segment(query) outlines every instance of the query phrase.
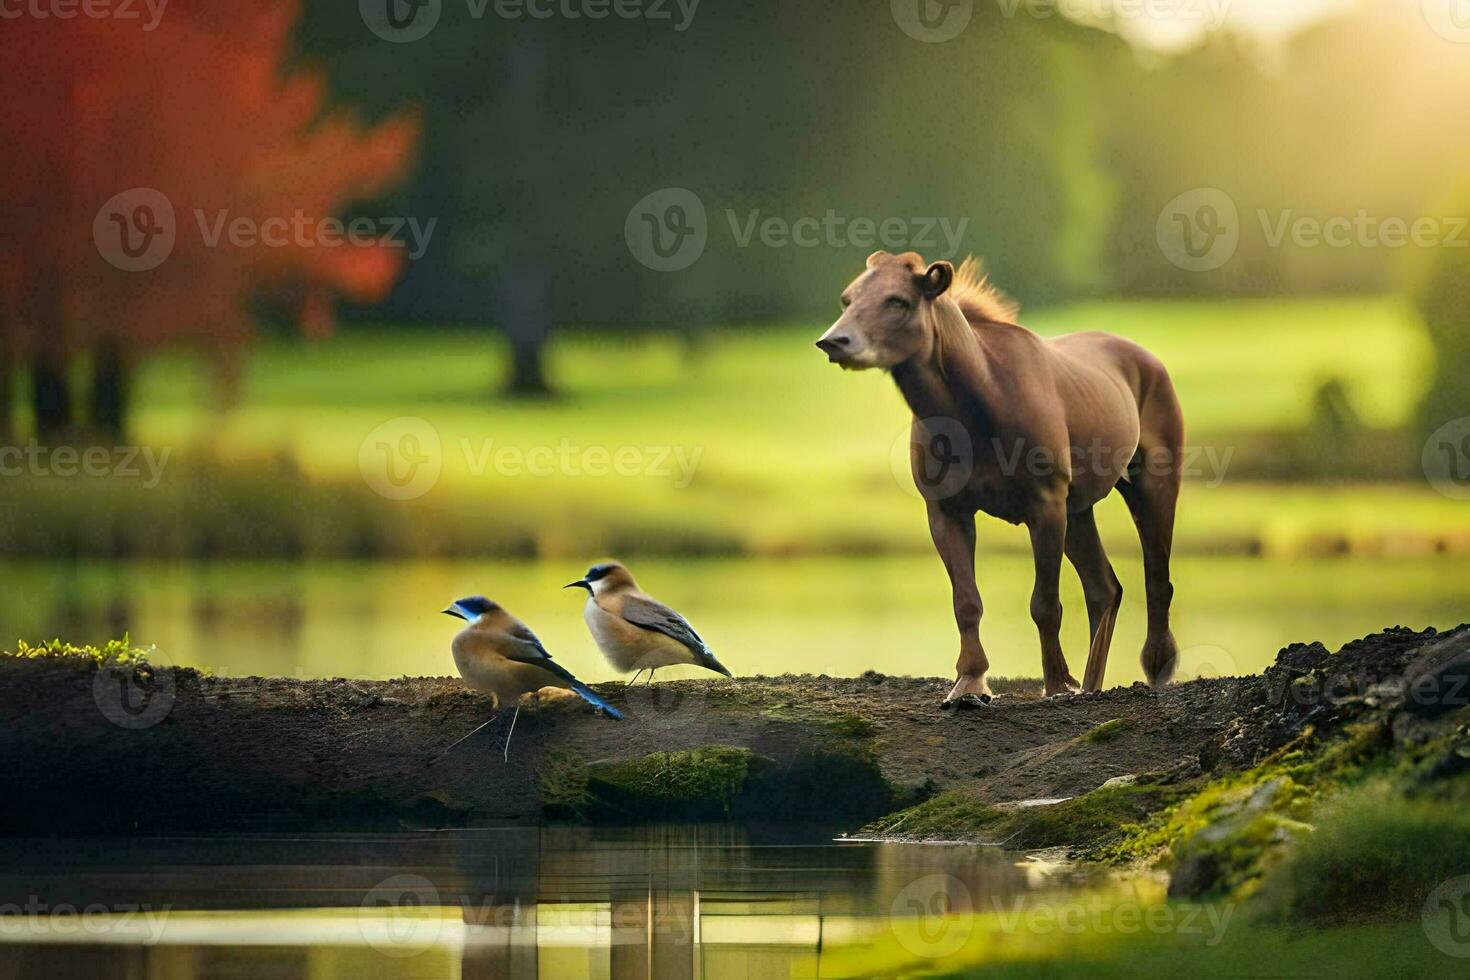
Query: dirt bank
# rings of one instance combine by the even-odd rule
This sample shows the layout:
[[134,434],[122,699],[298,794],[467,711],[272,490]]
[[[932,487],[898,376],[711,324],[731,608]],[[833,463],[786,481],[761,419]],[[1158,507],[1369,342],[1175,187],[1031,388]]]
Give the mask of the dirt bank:
[[[507,763],[500,753],[506,718],[440,758],[446,747],[494,714],[488,701],[448,678],[409,678],[380,682],[209,677],[189,669],[101,666],[77,656],[0,657],[0,750],[4,832],[390,826],[428,826],[543,818],[634,819],[675,815],[822,819],[850,829],[944,791],[961,791],[988,804],[1079,796],[1118,776],[1170,772],[1185,776],[1224,766],[1249,764],[1305,722],[1273,708],[1276,688],[1317,668],[1329,652],[1316,645],[1288,647],[1265,677],[1190,681],[1156,692],[1141,686],[1042,701],[1034,681],[1001,681],[990,707],[954,713],[937,708],[947,683],[940,679],[787,676],[598,687],[627,717],[620,723],[593,716],[579,701],[545,700],[522,708]],[[1389,631],[1343,648],[1363,684],[1402,672],[1427,643],[1466,643],[1470,628],[1447,634]],[[706,747],[728,747],[736,752],[689,754]]]

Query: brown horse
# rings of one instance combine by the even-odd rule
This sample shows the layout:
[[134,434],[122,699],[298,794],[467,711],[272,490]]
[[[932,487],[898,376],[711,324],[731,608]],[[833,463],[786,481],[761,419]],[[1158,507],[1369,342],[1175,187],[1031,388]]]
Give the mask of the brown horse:
[[1150,684],[1160,686],[1171,678],[1179,655],[1168,624],[1172,592],[1169,564],[1183,440],[1183,418],[1170,378],[1158,359],[1133,342],[1095,331],[1045,339],[1014,323],[1017,308],[988,285],[972,258],[957,270],[945,260],[926,266],[918,254],[876,252],[840,298],[845,311],[816,344],[833,362],[849,369],[879,368],[890,372],[913,413],[911,460],[915,481],[926,500],[931,536],[950,577],[960,642],[956,684],[944,702],[988,700],[988,662],[977,632],[983,608],[975,580],[975,512],[980,511],[1029,529],[1036,575],[1029,609],[1040,634],[1045,691],[1050,696],[1079,690],[1061,650],[1059,580],[1063,554],[1073,563],[1083,585],[1092,638],[1082,687],[1091,692],[1101,687],[1122,591],[1098,536],[1092,507],[1116,487],[1128,505],[1143,545],[1148,627],[1141,660]]

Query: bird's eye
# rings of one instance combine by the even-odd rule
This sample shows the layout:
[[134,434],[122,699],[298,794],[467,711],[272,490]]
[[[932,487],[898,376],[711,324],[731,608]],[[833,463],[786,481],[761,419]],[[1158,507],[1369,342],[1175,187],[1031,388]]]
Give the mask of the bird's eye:
[[886,303],[889,307],[902,310],[906,310],[910,308],[910,303],[904,298],[896,296],[887,298]]

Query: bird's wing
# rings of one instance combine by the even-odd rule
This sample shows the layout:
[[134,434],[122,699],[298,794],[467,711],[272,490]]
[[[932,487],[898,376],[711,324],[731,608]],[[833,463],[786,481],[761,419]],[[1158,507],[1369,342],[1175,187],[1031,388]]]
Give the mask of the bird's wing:
[[704,654],[708,649],[704,642],[686,620],[672,609],[646,596],[633,594],[623,596],[622,618],[639,627],[667,635],[697,654]]
[[564,681],[570,689],[610,718],[621,719],[622,714],[594,691],[578,680],[572,673],[555,661],[536,635],[525,624],[517,623],[508,630],[506,634],[510,640],[503,654],[507,659],[536,666]]
[[552,657],[538,637],[523,623],[517,623],[505,632],[510,641],[504,654],[508,659],[543,666],[552,661]]

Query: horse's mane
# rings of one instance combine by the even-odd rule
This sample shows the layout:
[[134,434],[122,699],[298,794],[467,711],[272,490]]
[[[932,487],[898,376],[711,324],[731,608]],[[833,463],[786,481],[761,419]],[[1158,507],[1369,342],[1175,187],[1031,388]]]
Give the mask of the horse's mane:
[[972,255],[966,258],[957,269],[948,294],[966,315],[968,319],[1000,323],[1014,323],[1019,314],[1019,304],[992,285],[980,261]]
[[936,345],[936,358],[941,374],[947,377],[951,361],[962,350],[974,350],[977,344],[976,327],[983,323],[1013,324],[1019,312],[1019,305],[990,284],[979,261],[970,255],[957,269],[951,287],[931,303],[924,304]]

